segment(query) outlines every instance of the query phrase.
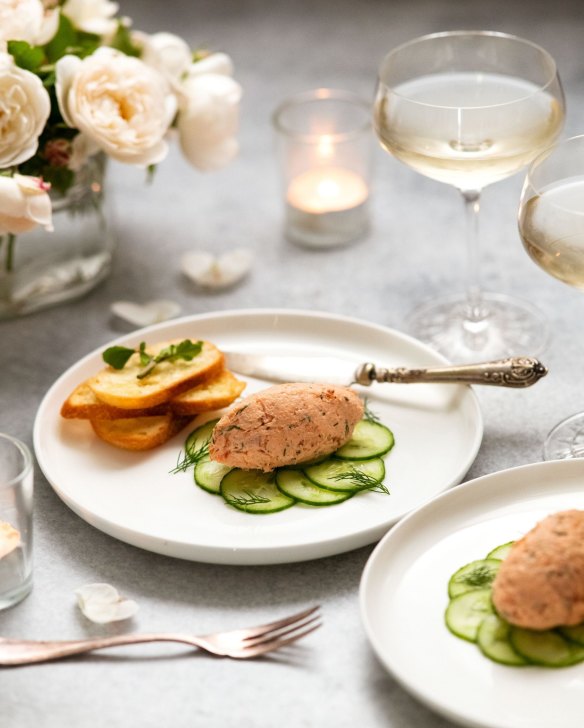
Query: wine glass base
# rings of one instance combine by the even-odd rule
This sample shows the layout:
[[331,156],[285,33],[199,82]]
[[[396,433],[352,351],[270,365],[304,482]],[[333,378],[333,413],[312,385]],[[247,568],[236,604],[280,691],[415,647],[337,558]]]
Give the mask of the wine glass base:
[[502,357],[524,355],[535,356],[545,349],[549,338],[549,326],[543,314],[535,307],[528,303],[506,295],[486,293],[482,295],[481,302],[484,315],[476,320],[469,320],[467,298],[458,295],[431,301],[415,309],[406,320],[407,331],[413,336],[432,347],[454,362],[477,362]]
[[556,460],[580,458],[584,457],[584,412],[573,415],[562,421],[551,430],[546,439],[544,445],[543,456],[545,460]]

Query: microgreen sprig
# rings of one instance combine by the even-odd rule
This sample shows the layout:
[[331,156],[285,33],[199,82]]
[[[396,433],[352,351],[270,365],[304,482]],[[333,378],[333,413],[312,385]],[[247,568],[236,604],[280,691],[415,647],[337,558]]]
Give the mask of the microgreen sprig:
[[138,350],[122,346],[112,346],[105,350],[102,355],[103,360],[115,369],[119,370],[123,369],[131,357],[135,354],[139,355],[141,369],[137,375],[137,379],[143,379],[162,361],[175,361],[179,359],[190,361],[202,351],[203,341],[192,342],[189,338],[177,344],[170,344],[155,355],[147,354],[145,342],[140,342]]

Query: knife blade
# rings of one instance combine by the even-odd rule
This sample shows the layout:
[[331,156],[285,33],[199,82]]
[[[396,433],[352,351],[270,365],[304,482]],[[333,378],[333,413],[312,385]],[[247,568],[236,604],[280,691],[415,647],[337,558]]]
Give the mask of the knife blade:
[[336,357],[257,354],[229,351],[224,351],[227,367],[236,373],[276,382],[314,382],[346,385],[359,384],[369,387],[373,382],[388,383],[454,383],[475,384],[516,388],[524,388],[533,385],[549,372],[539,360],[527,356],[513,357],[474,364],[452,365],[430,368],[411,368],[399,367],[391,369],[377,366],[370,362],[363,363]]
[[224,351],[227,367],[237,373],[277,382],[315,382],[348,385],[355,381],[355,373],[360,363],[340,358],[316,356],[261,355]]

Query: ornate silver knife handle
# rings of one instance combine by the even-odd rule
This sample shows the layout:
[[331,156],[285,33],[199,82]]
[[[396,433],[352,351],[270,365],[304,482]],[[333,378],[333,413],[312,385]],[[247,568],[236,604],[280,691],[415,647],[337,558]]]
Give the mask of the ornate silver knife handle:
[[548,373],[548,369],[538,360],[532,357],[522,356],[475,364],[449,366],[427,369],[410,369],[402,367],[391,369],[378,367],[372,363],[365,363],[358,368],[355,374],[355,382],[362,385],[369,386],[375,381],[383,383],[459,383],[517,388],[525,388],[534,384]]

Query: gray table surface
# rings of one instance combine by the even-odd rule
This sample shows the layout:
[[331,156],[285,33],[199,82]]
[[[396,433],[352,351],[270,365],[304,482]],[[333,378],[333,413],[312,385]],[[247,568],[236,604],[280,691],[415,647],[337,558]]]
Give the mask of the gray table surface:
[[[584,131],[584,59],[581,42],[584,26],[580,3],[458,1],[454,0],[317,0],[288,3],[251,0],[200,3],[121,0],[122,10],[146,31],[165,29],[180,33],[194,45],[202,41],[231,53],[244,89],[240,157],[229,168],[210,176],[192,171],[174,149],[150,186],[144,185],[142,171],[113,164],[110,189],[115,205],[119,241],[113,274],[85,299],[0,325],[0,428],[31,444],[36,409],[50,384],[81,356],[126,330],[108,311],[112,300],[169,297],[181,304],[184,315],[251,307],[285,307],[347,314],[399,329],[413,305],[462,286],[462,219],[456,192],[418,175],[377,151],[374,186],[373,229],[368,239],[342,250],[312,253],[285,242],[281,232],[282,208],[269,119],[273,107],[289,94],[318,86],[346,88],[371,99],[377,64],[388,49],[421,33],[457,28],[493,28],[523,35],[547,47],[557,59],[568,100],[567,135]],[[105,632],[80,617],[71,592],[91,581],[110,581],[141,606],[133,630],[211,630],[257,623],[314,603],[322,604],[325,625],[298,649],[293,659],[244,663],[212,659],[174,649],[146,649],[135,656],[121,651],[53,664],[3,671],[0,680],[0,724],[5,728],[53,726],[389,726],[393,728],[445,728],[452,725],[414,700],[388,676],[372,652],[360,620],[358,594],[360,576],[373,547],[310,562],[283,566],[232,567],[177,561],[126,545],[90,527],[59,500],[41,473],[37,471],[35,503],[35,588],[25,602],[0,614],[0,635],[39,638],[74,638]],[[542,357],[551,372],[536,388],[522,392],[478,390],[485,426],[484,441],[467,479],[541,459],[543,437],[557,421],[584,406],[582,383],[584,298],[536,269],[521,248],[515,222],[521,179],[514,178],[489,188],[484,195],[483,279],[487,288],[516,294],[537,304],[547,314],[554,338]],[[196,289],[181,276],[178,263],[181,252],[196,247],[222,251],[241,245],[250,246],[257,254],[252,276],[234,289],[212,295]]]

